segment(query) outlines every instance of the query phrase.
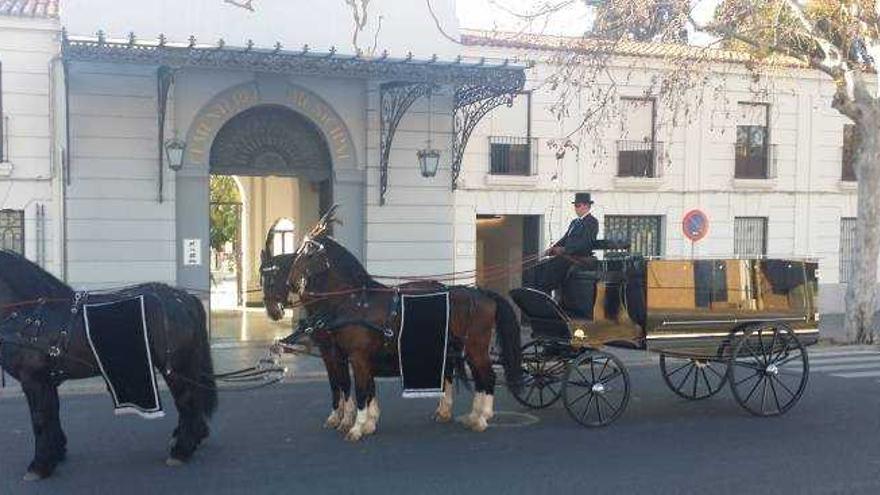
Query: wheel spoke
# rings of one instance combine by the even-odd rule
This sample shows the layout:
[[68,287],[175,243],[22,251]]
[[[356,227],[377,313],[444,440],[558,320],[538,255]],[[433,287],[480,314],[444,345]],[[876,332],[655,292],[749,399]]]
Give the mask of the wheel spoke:
[[702,375],[707,388],[707,393],[712,393],[713,389],[713,388],[709,381],[708,376],[705,370],[706,369],[701,369]]
[[774,383],[773,379],[774,378],[770,377],[769,382],[773,397],[777,408],[777,413],[781,413],[783,409],[779,402],[779,400]]
[[720,379],[722,379],[724,378],[722,374],[721,374],[716,370],[712,367],[712,363],[707,363],[707,368]]
[[743,402],[746,403],[748,402],[758,387],[763,381],[763,375],[755,384]]
[[695,368],[696,372],[694,374],[693,393],[692,397],[697,397],[697,389],[700,369],[695,364]]
[[772,378],[774,379],[778,382],[780,386],[782,386],[785,391],[790,394],[791,397],[795,397],[796,394],[792,392],[789,388],[782,380],[777,377]]
[[600,369],[599,378],[596,380],[600,383],[604,383],[603,378],[605,372],[608,368],[610,361],[609,359],[605,359],[605,361],[601,370]]
[[588,390],[585,392],[577,398],[568,403],[572,406],[581,400],[585,397],[592,394],[592,390]]
[[798,349],[797,348],[798,353],[796,354],[791,355],[781,360],[776,362],[777,366],[783,366],[796,359],[801,358],[802,358],[803,353]]
[[605,403],[612,412],[611,416],[615,416],[618,412],[619,408],[611,404],[603,395],[598,395],[599,399],[600,399],[605,402]]
[[689,361],[677,368],[671,372],[667,373],[667,376],[670,377],[674,375],[680,371],[686,368],[692,364],[690,361]]
[[736,382],[735,383],[736,387],[755,377],[760,375],[760,373],[756,371],[753,374],[747,377]]
[[596,395],[591,392],[589,392],[590,398],[580,416],[581,420],[581,421],[585,421],[588,412],[590,411],[590,407],[592,403],[595,396]]
[[763,381],[763,385],[761,397],[761,407],[760,409],[762,413],[765,411],[765,403],[767,392],[767,382],[766,377]]
[[599,383],[603,384],[603,385],[607,383],[621,375],[623,373],[619,370],[615,370],[613,374],[606,377],[602,380],[597,383]]
[[691,367],[688,372],[676,388],[676,390],[681,391],[684,385],[687,381],[693,371],[694,367]]
[[[602,415],[600,406],[600,402],[601,401],[597,400],[595,402],[596,406],[596,410],[599,421],[600,424],[604,422],[602,418]],[[597,397],[601,397],[601,394],[598,394]]]

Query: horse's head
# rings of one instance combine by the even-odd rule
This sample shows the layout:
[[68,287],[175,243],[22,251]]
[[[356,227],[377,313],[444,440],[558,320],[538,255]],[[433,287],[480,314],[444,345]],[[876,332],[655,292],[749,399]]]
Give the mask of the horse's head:
[[305,236],[302,243],[296,252],[292,254],[272,255],[272,235],[274,228],[269,231],[261,257],[261,265],[260,269],[265,305],[269,317],[276,321],[282,318],[290,292],[303,293],[310,282],[328,270],[330,266],[329,258],[322,239],[326,234],[331,223],[335,221],[333,217],[336,208],[335,204]]

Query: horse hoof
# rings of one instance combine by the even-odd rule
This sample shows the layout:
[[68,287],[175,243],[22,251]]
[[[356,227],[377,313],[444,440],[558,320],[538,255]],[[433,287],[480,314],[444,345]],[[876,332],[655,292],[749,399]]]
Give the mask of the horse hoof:
[[32,471],[29,471],[23,476],[22,480],[26,482],[30,482],[42,480],[45,477],[41,475]]
[[435,422],[440,423],[448,423],[452,421],[452,416],[451,412],[435,412],[433,418]]
[[323,428],[328,429],[336,429],[340,427],[341,423],[341,421],[337,418],[329,418],[323,423]]
[[345,440],[349,442],[356,442],[360,441],[362,437],[362,433],[353,429],[347,433],[345,437]]
[[185,462],[179,459],[172,457],[168,457],[165,462],[166,466],[171,467],[178,467],[182,466],[186,463]]

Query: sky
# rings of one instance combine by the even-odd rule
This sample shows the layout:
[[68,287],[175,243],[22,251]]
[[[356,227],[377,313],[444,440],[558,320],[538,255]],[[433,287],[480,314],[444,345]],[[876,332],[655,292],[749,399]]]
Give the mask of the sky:
[[[590,13],[580,0],[572,0],[571,4],[557,13],[541,17],[541,21],[529,23],[507,12],[524,13],[532,13],[547,3],[557,3],[557,0],[456,0],[456,9],[461,28],[470,29],[485,29],[489,30],[534,32],[544,34],[578,36],[583,34],[592,22]],[[693,13],[698,22],[703,22],[710,18],[715,7],[721,0],[696,0],[696,6]],[[701,33],[691,33],[691,44],[701,45],[710,42],[711,38]]]

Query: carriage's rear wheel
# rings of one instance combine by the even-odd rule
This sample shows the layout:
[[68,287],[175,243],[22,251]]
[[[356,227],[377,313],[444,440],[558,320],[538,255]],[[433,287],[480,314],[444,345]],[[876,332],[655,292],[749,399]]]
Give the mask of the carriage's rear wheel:
[[570,362],[563,385],[563,399],[566,409],[571,417],[580,424],[589,427],[605,426],[616,420],[624,411],[628,403],[630,392],[629,376],[623,364],[618,358],[607,352],[596,350],[587,350]]
[[660,368],[665,383],[676,395],[689,400],[700,400],[708,398],[718,393],[723,387],[727,380],[726,366],[721,362],[703,359],[680,357],[661,353],[660,360]]
[[808,382],[809,370],[808,356],[804,347],[792,330],[785,324],[769,322],[748,326],[734,348],[728,368],[728,379],[735,398],[740,405],[752,414],[760,416],[774,416],[783,414],[796,404],[802,395]]
[[511,388],[514,398],[523,405],[535,409],[540,409],[548,407],[556,402],[562,394],[563,380],[566,369],[566,358],[553,350],[552,345],[536,340],[525,345],[522,350],[523,383],[520,388]]

